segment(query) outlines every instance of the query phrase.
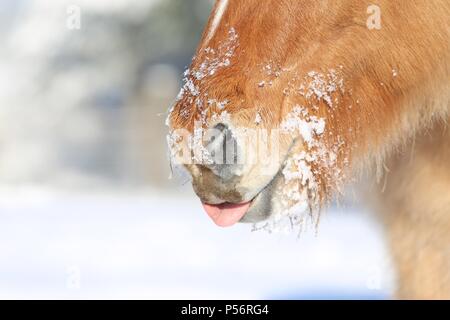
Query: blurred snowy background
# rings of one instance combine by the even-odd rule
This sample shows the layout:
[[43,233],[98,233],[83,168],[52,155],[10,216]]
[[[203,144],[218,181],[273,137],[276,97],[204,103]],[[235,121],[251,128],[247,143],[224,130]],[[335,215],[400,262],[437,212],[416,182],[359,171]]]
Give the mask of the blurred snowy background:
[[189,63],[212,5],[212,0],[0,0],[0,298],[222,298],[226,299],[259,298],[389,298],[392,291],[392,275],[387,254],[378,225],[364,210],[352,207],[331,210],[324,215],[319,230],[307,230],[299,238],[295,235],[272,235],[262,232],[253,232],[247,224],[224,230],[214,227],[204,213],[189,186],[170,179],[166,155],[164,122],[167,109],[178,92],[182,71]]

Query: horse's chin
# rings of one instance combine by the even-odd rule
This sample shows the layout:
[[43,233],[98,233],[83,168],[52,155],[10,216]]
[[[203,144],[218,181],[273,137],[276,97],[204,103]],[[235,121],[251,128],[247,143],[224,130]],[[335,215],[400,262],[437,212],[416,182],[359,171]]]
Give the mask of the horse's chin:
[[271,216],[273,214],[280,210],[281,204],[280,194],[279,187],[284,180],[282,174],[280,170],[266,187],[263,188],[253,199],[249,208],[247,212],[240,221],[242,223],[257,223],[269,219]]

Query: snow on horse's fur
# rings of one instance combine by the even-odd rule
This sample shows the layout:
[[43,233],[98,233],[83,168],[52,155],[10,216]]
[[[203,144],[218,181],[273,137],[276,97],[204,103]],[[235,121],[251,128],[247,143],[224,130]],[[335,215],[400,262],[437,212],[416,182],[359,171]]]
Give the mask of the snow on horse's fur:
[[[186,165],[192,175],[195,190],[204,202],[218,203],[222,200],[231,202],[248,201],[263,191],[272,211],[281,203],[291,205],[305,193],[297,189],[305,189],[309,206],[319,206],[339,191],[339,186],[361,173],[371,172],[372,167],[385,168],[381,192],[371,192],[378,196],[398,272],[398,297],[429,298],[450,298],[450,158],[450,134],[446,124],[449,116],[450,4],[447,0],[419,1],[377,1],[381,14],[381,30],[371,30],[366,26],[368,1],[221,0],[217,2],[191,66],[185,74],[185,84],[168,118],[171,132],[182,128],[195,135],[195,124],[199,122],[203,128],[224,122],[231,127],[281,129],[284,133],[280,145],[280,152],[284,157],[268,180],[256,178],[263,174],[257,164],[244,170],[238,183],[224,185],[207,166]],[[272,187],[260,191],[268,183]]]

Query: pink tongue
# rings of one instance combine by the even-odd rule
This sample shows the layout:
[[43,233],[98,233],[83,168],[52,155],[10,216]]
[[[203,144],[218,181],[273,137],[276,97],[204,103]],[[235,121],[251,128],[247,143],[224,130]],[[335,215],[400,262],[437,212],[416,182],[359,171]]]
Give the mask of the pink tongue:
[[237,223],[245,214],[247,212],[251,202],[239,204],[233,204],[227,203],[216,205],[212,205],[203,203],[203,206],[209,217],[213,220],[215,224],[221,227],[228,227],[233,225]]

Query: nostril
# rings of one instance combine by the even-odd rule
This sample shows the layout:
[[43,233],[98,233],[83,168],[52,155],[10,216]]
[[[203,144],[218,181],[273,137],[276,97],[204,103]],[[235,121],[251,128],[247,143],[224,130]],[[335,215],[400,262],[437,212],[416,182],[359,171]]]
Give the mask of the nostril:
[[221,123],[215,126],[207,131],[206,144],[206,148],[210,156],[213,161],[213,165],[224,163],[223,162],[225,154],[224,152],[226,145],[226,139],[228,127]]
[[215,125],[214,128],[215,129],[221,132],[223,132],[228,129],[228,126],[222,123],[219,123]]
[[206,141],[207,141],[206,147],[213,161],[212,166],[220,165],[236,165],[238,162],[238,145],[237,140],[234,135],[231,129],[226,125],[222,123],[219,123],[209,130]]
[[223,123],[219,123],[206,131],[205,140],[205,147],[209,154],[209,159],[213,160],[208,163],[204,163],[202,166],[211,170],[214,174],[222,179],[227,180],[236,176],[241,167],[238,163],[239,157],[239,148],[237,139],[234,135],[233,130],[229,128],[229,126]]

